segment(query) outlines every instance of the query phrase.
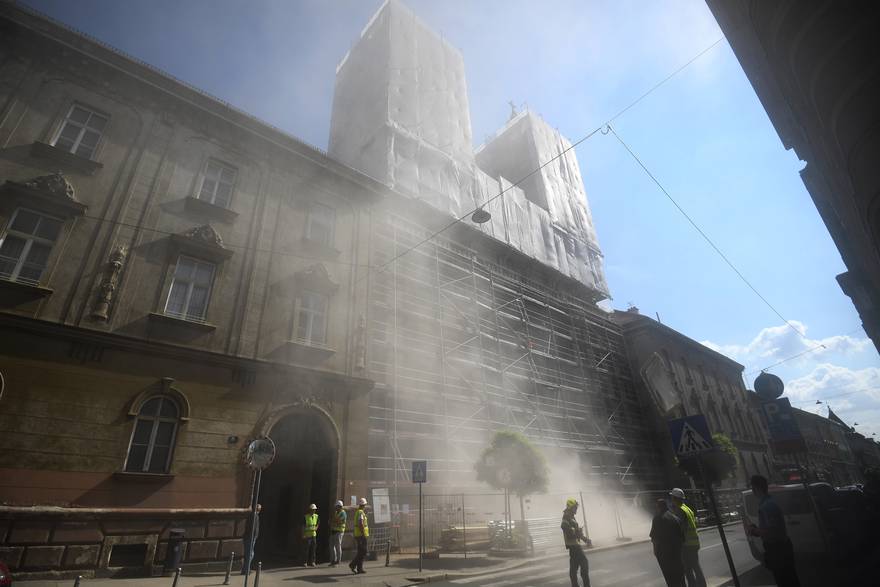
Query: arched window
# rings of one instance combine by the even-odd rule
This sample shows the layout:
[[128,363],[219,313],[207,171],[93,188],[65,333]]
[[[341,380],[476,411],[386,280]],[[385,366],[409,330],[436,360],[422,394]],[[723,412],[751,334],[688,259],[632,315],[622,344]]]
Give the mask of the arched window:
[[126,472],[168,473],[180,418],[180,411],[176,401],[166,396],[155,396],[148,399],[142,404],[135,421],[125,467]]

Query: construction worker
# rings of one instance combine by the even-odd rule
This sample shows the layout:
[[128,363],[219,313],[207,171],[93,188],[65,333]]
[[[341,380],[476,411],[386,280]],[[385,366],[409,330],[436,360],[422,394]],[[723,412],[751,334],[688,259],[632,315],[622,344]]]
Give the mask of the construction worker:
[[684,571],[682,559],[682,549],[684,541],[684,532],[677,516],[669,510],[666,498],[658,498],[655,503],[655,512],[650,533],[654,553],[668,587],[685,587]]
[[570,565],[570,576],[572,587],[579,587],[577,576],[579,570],[583,583],[583,587],[590,587],[588,563],[586,556],[579,542],[590,543],[577,523],[576,516],[579,504],[576,499],[570,498],[566,502],[566,507],[564,511],[561,526],[566,547],[569,551]]
[[776,584],[780,587],[799,587],[799,580],[796,569],[792,542],[788,536],[784,515],[780,507],[768,493],[768,482],[766,478],[760,475],[753,475],[750,480],[750,486],[755,497],[759,500],[758,511],[759,526],[747,522],[747,533],[753,536],[761,537],[764,549],[764,564],[773,573]]
[[682,560],[684,568],[686,582],[688,587],[706,587],[707,583],[700,565],[699,558],[700,541],[696,528],[696,518],[693,510],[684,503],[685,494],[681,488],[675,488],[669,493],[673,506],[673,511],[678,517],[686,538],[682,550]]
[[308,506],[308,510],[304,517],[303,537],[306,545],[306,566],[314,567],[316,560],[316,543],[317,531],[319,524],[319,517],[317,513],[317,505],[313,503]]
[[365,509],[368,501],[364,498],[360,498],[358,504],[358,508],[355,514],[354,527],[354,536],[357,549],[355,558],[348,564],[353,574],[364,574],[363,563],[367,553],[367,540],[369,536],[369,528],[367,514]]
[[341,562],[342,556],[342,544],[347,522],[347,514],[344,509],[344,503],[340,500],[335,503],[335,509],[331,521],[331,548],[332,558],[330,566],[336,566]]

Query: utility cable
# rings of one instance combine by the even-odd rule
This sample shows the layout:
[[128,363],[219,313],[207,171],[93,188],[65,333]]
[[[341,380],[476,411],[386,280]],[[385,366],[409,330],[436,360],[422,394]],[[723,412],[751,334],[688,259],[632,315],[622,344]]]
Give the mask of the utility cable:
[[[773,364],[763,368],[754,370],[744,374],[744,377],[757,373],[767,371],[772,368],[807,354],[823,349],[827,350],[827,346],[821,343],[817,343],[819,345],[783,359]],[[860,326],[843,334],[844,337],[859,331],[863,329]]]
[[378,266],[377,271],[381,272],[396,261],[413,250],[429,242],[452,227],[468,218],[475,212],[501,197],[507,192],[542,170],[547,166],[561,158],[587,140],[638,104],[670,80],[718,45],[725,38],[723,35],[699,52],[686,62],[654,85],[593,130],[589,132],[565,149],[498,193],[467,213],[453,220],[415,244],[405,249],[384,263]]
[[808,340],[805,334],[796,328],[767,300],[730,260],[725,254],[699,226],[671,195],[656,177],[626,143],[609,124],[603,130],[603,134],[611,133],[631,156],[646,174],[674,206],[713,249],[759,299],[791,329],[804,339]]

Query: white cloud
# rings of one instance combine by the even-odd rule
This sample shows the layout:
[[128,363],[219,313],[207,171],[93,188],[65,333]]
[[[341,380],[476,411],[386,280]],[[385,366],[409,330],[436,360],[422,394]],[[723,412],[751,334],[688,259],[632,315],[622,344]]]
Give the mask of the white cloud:
[[[872,367],[856,370],[828,363],[818,364],[809,374],[786,382],[786,393],[794,406],[827,417],[829,407],[850,426],[858,423],[857,430],[868,435],[874,432],[880,432],[880,368]],[[821,400],[822,404],[815,404],[816,400]]]
[[811,340],[807,335],[807,326],[801,322],[792,320],[789,324],[764,328],[746,345],[728,344],[718,344],[711,341],[702,341],[703,344],[746,365],[748,370],[765,368],[772,364],[804,353],[802,358],[793,360],[802,362],[814,360],[818,357],[834,352],[841,353],[858,353],[872,346],[869,338],[857,338],[846,334]]

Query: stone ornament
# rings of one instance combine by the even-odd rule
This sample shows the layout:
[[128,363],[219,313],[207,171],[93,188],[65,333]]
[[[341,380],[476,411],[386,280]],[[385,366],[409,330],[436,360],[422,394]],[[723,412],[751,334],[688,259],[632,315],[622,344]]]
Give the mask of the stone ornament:
[[46,193],[55,197],[64,197],[76,201],[75,194],[75,190],[71,183],[64,177],[59,170],[53,174],[37,177],[25,182],[24,185],[29,188]]
[[105,268],[101,284],[98,291],[98,298],[92,313],[93,318],[104,321],[108,320],[109,316],[109,310],[116,290],[118,286],[119,279],[128,251],[126,245],[117,245],[112,250]]
[[201,243],[209,246],[223,248],[223,244],[222,239],[218,232],[209,224],[205,224],[191,229],[183,234],[184,237]]

